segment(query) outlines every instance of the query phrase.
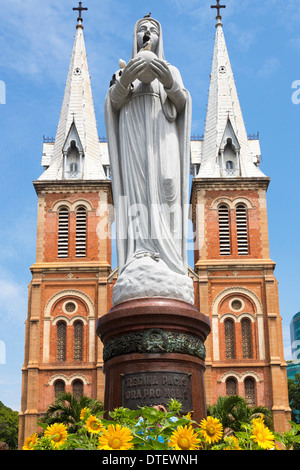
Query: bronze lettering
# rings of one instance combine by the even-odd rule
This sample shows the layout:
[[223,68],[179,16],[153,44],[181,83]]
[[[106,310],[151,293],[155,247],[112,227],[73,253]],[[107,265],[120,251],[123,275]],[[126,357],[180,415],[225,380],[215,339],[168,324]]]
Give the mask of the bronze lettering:
[[127,374],[123,377],[122,384],[122,406],[132,409],[137,409],[141,406],[167,405],[171,398],[176,399],[181,402],[183,411],[187,412],[192,410],[192,403],[191,380],[190,376],[186,373],[167,371],[164,372],[159,371],[155,372],[144,372]]

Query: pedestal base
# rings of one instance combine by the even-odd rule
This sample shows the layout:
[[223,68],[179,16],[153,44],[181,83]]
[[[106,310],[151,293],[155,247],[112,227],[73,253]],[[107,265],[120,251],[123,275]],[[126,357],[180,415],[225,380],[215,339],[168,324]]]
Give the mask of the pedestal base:
[[205,351],[204,342],[210,331],[209,319],[200,313],[190,304],[176,300],[156,298],[127,301],[116,306],[107,314],[97,321],[97,333],[104,345],[105,398],[104,403],[105,410],[110,411],[121,406],[136,410],[140,406],[167,405],[172,397],[182,403],[183,412],[193,411],[193,418],[198,421],[206,416],[206,407],[204,383],[205,359]]

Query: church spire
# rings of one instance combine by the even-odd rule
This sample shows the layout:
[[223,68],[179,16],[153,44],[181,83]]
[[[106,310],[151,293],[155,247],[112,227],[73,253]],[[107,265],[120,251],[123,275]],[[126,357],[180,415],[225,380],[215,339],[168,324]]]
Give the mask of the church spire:
[[205,131],[202,147],[201,163],[198,177],[262,177],[266,176],[258,169],[260,152],[258,140],[249,140],[247,135],[228,53],[223,30],[222,18],[219,10],[226,7],[217,1],[217,5],[211,7],[217,9],[215,43],[212,68],[211,72]]
[[82,7],[82,2],[79,2],[79,7],[73,9],[79,11],[79,16],[77,20],[75,40],[69,70],[55,141],[52,149],[47,148],[48,154],[52,153],[51,158],[44,155],[42,164],[46,170],[38,180],[55,180],[72,179],[95,180],[106,179],[100,156],[100,147],[94,107],[83,32],[82,17],[81,12],[88,9]]

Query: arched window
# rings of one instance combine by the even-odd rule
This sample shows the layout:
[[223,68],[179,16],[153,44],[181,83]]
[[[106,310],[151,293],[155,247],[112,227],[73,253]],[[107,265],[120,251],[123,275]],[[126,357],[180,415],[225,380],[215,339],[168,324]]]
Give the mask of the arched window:
[[76,212],[76,257],[86,257],[86,248],[87,220],[87,215],[86,208],[84,207],[79,207]]
[[237,382],[235,378],[231,377],[226,380],[226,396],[238,395],[237,394]]
[[226,162],[226,168],[227,170],[231,170],[234,169],[234,165],[233,161],[229,160]]
[[236,215],[237,233],[238,255],[247,255],[249,254],[248,243],[248,232],[247,213],[247,209],[245,205],[243,204],[239,204],[236,208]]
[[78,361],[82,361],[83,353],[83,323],[79,320],[74,323],[74,360]]
[[58,221],[58,258],[67,258],[68,256],[69,242],[69,211],[67,207],[63,207],[59,210]]
[[226,319],[224,323],[225,333],[225,346],[226,358],[229,359],[234,359],[235,357],[235,325],[233,320],[231,319]]
[[61,394],[65,392],[65,384],[63,380],[58,380],[54,383],[54,387],[55,399]]
[[66,332],[67,326],[65,322],[60,320],[57,324],[57,361],[60,362],[64,362],[66,359]]
[[252,351],[251,330],[251,322],[249,318],[243,318],[241,322],[242,336],[242,340],[243,358],[251,358],[252,356]]
[[244,382],[245,392],[245,399],[250,406],[254,406],[256,403],[255,394],[256,396],[255,384],[255,380],[251,377],[247,377]]
[[227,205],[223,204],[221,205],[220,205],[218,210],[219,222],[219,237],[220,255],[230,255],[231,253],[230,242],[230,233],[229,214],[229,210]]
[[83,382],[80,380],[75,380],[72,385],[72,389],[73,395],[77,400],[81,400],[80,399],[83,395]]

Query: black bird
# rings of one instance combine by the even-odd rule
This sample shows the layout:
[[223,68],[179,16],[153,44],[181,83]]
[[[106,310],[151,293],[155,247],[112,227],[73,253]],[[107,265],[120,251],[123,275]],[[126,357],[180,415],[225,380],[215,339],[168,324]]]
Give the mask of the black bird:
[[143,17],[145,18],[149,18],[151,16],[151,12],[148,13],[148,14]]

